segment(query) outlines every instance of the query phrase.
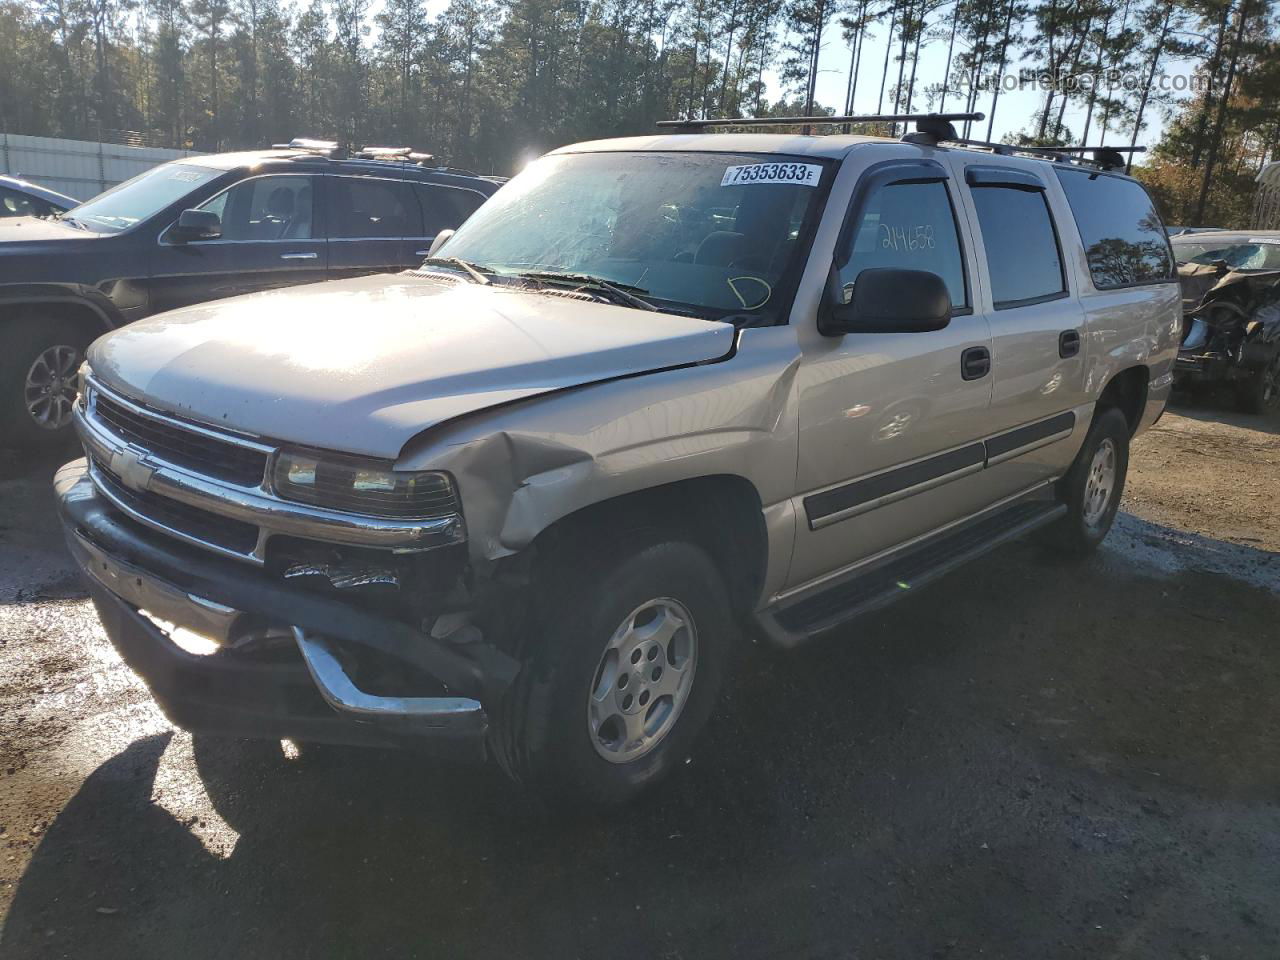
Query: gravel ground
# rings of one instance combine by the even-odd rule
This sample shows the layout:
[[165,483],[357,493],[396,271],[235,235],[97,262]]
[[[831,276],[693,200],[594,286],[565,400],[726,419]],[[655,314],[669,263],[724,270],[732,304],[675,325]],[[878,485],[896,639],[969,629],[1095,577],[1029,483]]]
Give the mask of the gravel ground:
[[206,741],[172,730],[108,645],[56,536],[48,480],[56,461],[33,464],[0,454],[0,956],[31,957],[637,957],[1047,958],[1051,957],[1258,958],[1280,954],[1280,427],[1205,406],[1176,408],[1135,446],[1126,510],[1103,550],[1086,563],[1060,563],[1033,544],[1012,544],[903,603],[788,657],[753,648],[741,658],[726,702],[685,771],[640,804],[613,813],[560,816],[528,807],[490,770],[440,765],[407,754],[334,750],[286,758],[277,744]]

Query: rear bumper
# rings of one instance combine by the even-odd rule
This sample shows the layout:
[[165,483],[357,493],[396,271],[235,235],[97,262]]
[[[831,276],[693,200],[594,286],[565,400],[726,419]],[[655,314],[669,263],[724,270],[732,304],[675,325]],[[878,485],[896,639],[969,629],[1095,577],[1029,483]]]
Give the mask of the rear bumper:
[[[85,575],[105,631],[127,664],[142,677],[169,720],[196,733],[362,745],[417,746],[454,756],[482,759],[488,720],[482,702],[496,702],[515,675],[515,662],[488,647],[477,646],[468,657],[396,620],[369,614],[339,600],[272,582],[261,570],[187,550],[125,520],[95,493],[82,460],[63,467],[54,481],[67,545]],[[230,647],[204,656],[179,646],[166,631],[138,611],[143,605],[154,616],[214,637],[226,621],[247,614],[292,632],[295,647],[286,643],[267,656]],[[405,675],[435,677],[448,688],[450,696],[413,697],[372,695],[361,690],[343,664],[342,653],[356,650],[403,664]]]

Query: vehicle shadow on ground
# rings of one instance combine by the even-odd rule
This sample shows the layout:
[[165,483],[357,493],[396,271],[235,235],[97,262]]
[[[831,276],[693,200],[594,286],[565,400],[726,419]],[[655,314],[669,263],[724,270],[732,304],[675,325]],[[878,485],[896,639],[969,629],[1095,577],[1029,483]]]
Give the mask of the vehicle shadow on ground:
[[[287,762],[276,745],[196,740],[188,788],[205,791],[237,841],[224,860],[155,801],[156,775],[174,735],[142,737],[91,774],[49,828],[19,885],[0,944],[3,957],[571,957],[607,951],[613,957],[935,956],[1274,955],[1280,943],[1280,811],[1273,802],[1280,788],[1280,651],[1276,594],[1194,569],[1145,566],[1122,549],[1069,565],[1031,544],[1014,544],[898,605],[789,656],[752,648],[742,655],[724,705],[694,757],[669,783],[630,807],[605,813],[533,806],[486,768],[446,766],[403,753],[327,749]],[[1130,518],[1130,539],[1176,542],[1178,533]],[[1182,547],[1192,568],[1203,546]]]
[[1170,401],[1168,409],[1179,416],[1193,420],[1220,423],[1239,428],[1272,435],[1280,435],[1280,415],[1275,413],[1259,414],[1242,413],[1237,409],[1230,393],[1219,391],[1192,396],[1176,393]]

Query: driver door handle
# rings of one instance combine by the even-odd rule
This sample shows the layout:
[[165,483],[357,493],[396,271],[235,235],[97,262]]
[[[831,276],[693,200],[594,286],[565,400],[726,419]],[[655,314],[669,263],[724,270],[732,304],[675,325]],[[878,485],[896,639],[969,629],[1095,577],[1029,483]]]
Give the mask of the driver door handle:
[[967,381],[981,379],[989,373],[991,368],[991,354],[986,346],[969,347],[963,351],[961,359],[962,378]]
[[281,255],[279,259],[286,260],[314,260],[318,258],[317,252],[295,252],[293,253],[286,253]]

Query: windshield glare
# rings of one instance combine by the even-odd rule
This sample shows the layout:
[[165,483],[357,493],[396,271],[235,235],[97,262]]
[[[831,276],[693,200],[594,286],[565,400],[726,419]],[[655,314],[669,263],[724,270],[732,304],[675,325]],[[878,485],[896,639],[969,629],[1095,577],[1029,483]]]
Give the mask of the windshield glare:
[[548,156],[534,162],[473,214],[439,252],[441,256],[461,258],[503,275],[545,271],[590,275],[633,290],[662,307],[684,309],[712,318],[747,313],[778,319],[787,298],[780,291],[798,268],[806,219],[816,205],[823,165],[808,159],[788,156],[717,153],[607,152]]
[[65,217],[72,219],[90,229],[101,232],[120,232],[148,218],[176,201],[199,186],[219,176],[223,171],[194,165],[180,164],[166,164],[151,169],[68,211]]
[[1280,269],[1280,241],[1275,242],[1215,243],[1177,243],[1173,245],[1176,261],[1180,264],[1191,263],[1203,265],[1211,265],[1218,261],[1224,261],[1232,268],[1245,270],[1260,269]]

